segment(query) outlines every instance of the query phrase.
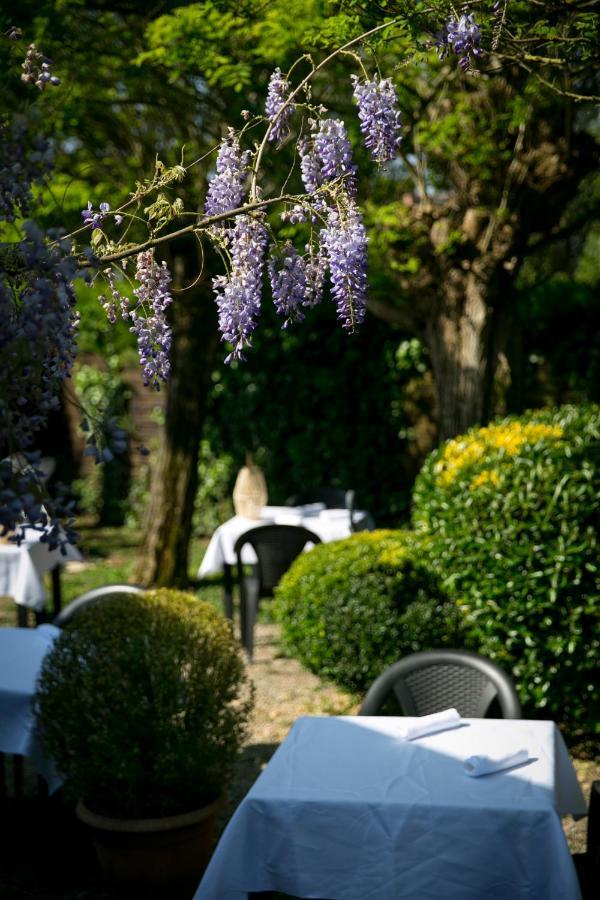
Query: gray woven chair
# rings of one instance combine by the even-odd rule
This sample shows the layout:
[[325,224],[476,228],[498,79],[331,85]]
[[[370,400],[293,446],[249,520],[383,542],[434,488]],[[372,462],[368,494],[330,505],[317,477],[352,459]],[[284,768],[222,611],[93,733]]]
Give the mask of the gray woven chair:
[[125,597],[129,595],[143,593],[143,588],[134,585],[124,584],[116,584],[104,586],[90,590],[76,598],[63,609],[53,620],[53,624],[61,628],[69,624],[72,618],[77,615],[80,611],[91,604],[100,602],[106,599],[118,596]]
[[516,719],[521,718],[521,706],[511,678],[501,669],[488,659],[466,651],[458,650],[436,650],[412,654],[387,668],[373,683],[367,693],[360,710],[359,715],[379,715],[384,711],[412,716],[425,715],[452,707],[456,708],[462,717],[483,718],[492,713],[501,718]]
[[349,513],[351,530],[354,531],[355,491],[329,487],[318,487],[316,488],[307,488],[287,499],[286,505],[291,506],[297,506],[315,503],[323,503],[327,509],[348,509]]
[[[276,524],[256,527],[247,531],[237,539],[234,550],[237,560],[238,581],[240,588],[240,614],[241,640],[251,661],[253,657],[254,637],[254,628],[260,599],[273,596],[274,588],[295,559],[303,550],[308,543],[317,544],[321,542],[319,537],[309,530],[301,526]],[[242,548],[247,545],[253,546],[258,562],[253,568],[251,575],[246,574],[242,560]]]

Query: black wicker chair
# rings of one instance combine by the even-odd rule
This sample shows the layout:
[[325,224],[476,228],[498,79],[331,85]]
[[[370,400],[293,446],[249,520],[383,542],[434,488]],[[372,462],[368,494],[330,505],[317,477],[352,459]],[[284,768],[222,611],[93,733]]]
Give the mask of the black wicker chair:
[[143,593],[143,588],[134,585],[124,584],[117,584],[104,586],[90,590],[76,598],[63,609],[53,620],[53,624],[61,628],[69,624],[72,618],[78,614],[81,610],[91,604],[96,603],[115,596],[125,597],[129,595]]
[[574,854],[573,858],[579,879],[582,896],[582,900],[591,900],[597,896],[600,879],[600,780],[596,780],[591,784],[587,828],[587,849],[585,853]]
[[[301,526],[276,524],[256,527],[247,531],[238,538],[234,548],[237,560],[238,580],[240,588],[240,616],[241,640],[251,661],[253,657],[254,637],[254,627],[260,599],[273,596],[274,588],[295,559],[303,550],[307,543],[317,544],[321,542],[319,537],[309,530]],[[242,548],[247,545],[252,545],[258,561],[253,568],[251,576],[245,573],[242,558]]]
[[327,509],[349,509],[350,527],[353,532],[355,528],[354,512],[355,508],[355,491],[338,488],[328,487],[318,487],[316,488],[307,488],[287,499],[286,505],[291,506],[297,506],[315,503],[323,503]]
[[454,706],[462,717],[483,718],[490,714],[500,718],[517,719],[521,717],[521,706],[511,678],[501,669],[488,659],[466,651],[456,650],[436,650],[412,654],[387,668],[372,684],[359,711],[359,715],[378,715],[387,712],[412,716],[425,715]]

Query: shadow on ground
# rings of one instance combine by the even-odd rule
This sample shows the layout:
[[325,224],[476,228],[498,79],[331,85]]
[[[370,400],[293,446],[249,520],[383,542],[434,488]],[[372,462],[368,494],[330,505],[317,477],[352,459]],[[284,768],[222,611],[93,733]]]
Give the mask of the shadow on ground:
[[[98,870],[89,834],[85,827],[76,819],[72,807],[59,792],[50,798],[37,795],[37,779],[28,769],[25,773],[25,791],[22,797],[0,797],[0,899],[5,900],[114,900],[123,898],[105,885]],[[277,748],[277,743],[249,745],[241,754],[218,821],[219,836],[239,804]],[[171,896],[165,896],[164,900],[171,900]]]

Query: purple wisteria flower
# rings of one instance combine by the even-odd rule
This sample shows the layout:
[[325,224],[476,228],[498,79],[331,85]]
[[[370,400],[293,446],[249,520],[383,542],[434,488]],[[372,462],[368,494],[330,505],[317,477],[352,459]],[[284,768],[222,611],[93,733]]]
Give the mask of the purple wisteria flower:
[[132,324],[129,330],[137,336],[138,354],[143,373],[145,386],[152,385],[156,390],[160,390],[160,381],[167,382],[170,370],[169,352],[172,341],[172,331],[167,319],[167,309],[173,301],[169,289],[171,277],[165,262],[158,264],[154,259],[153,249],[138,254],[135,277],[139,284],[133,292],[137,299],[137,305],[127,313]]
[[125,453],[128,445],[128,433],[118,425],[116,417],[111,417],[100,423],[100,428],[90,429],[90,423],[86,420],[82,421],[81,429],[88,434],[86,441],[86,447],[83,455],[93,457],[96,465],[105,462],[110,462],[117,456]]
[[24,116],[17,115],[9,122],[0,122],[0,220],[14,222],[17,216],[23,217],[28,214],[31,200],[31,184],[40,182],[52,167],[51,149],[49,143],[40,135],[28,134],[28,122]]
[[294,204],[291,208],[285,209],[280,215],[281,221],[285,223],[296,224],[304,223],[313,218],[309,204]]
[[321,186],[323,182],[320,160],[313,143],[306,138],[302,138],[299,142],[298,147],[300,159],[301,178],[306,191],[310,194],[315,193]]
[[391,79],[379,79],[376,74],[372,80],[360,80],[357,75],[352,75],[354,90],[353,95],[359,107],[360,128],[365,137],[365,143],[375,161],[382,164],[395,158],[401,141],[400,132],[400,114],[397,107],[396,91]]
[[99,204],[99,211],[94,211],[92,202],[88,201],[87,208],[81,211],[84,226],[90,225],[92,230],[101,229],[103,223],[107,215],[110,211],[110,205],[105,202]]
[[262,277],[267,239],[267,229],[259,218],[244,215],[236,217],[235,225],[228,233],[229,249],[232,267],[229,276],[219,276],[213,279],[213,283],[219,315],[219,328],[223,340],[233,344],[232,352],[226,357],[225,362],[229,363],[233,360],[244,360],[243,349],[251,345],[251,336],[256,326],[261,304]]
[[221,143],[216,162],[216,174],[210,182],[205,202],[205,211],[208,216],[218,215],[240,207],[244,198],[250,154],[249,150],[242,152],[238,138],[231,128],[228,135]]
[[332,283],[332,294],[336,303],[338,317],[344,329],[352,333],[363,322],[366,310],[367,268],[367,235],[360,213],[355,204],[351,202],[341,211],[329,210],[327,225],[321,232],[322,243],[326,251]]
[[448,21],[441,33],[436,36],[436,47],[438,51],[439,58],[443,59],[448,53],[453,53],[459,57],[459,64],[463,70],[468,69],[471,63],[471,57],[477,57],[483,52],[480,47],[481,37],[481,30],[479,25],[475,23],[473,14],[462,14],[458,20],[453,18]]
[[280,251],[273,251],[268,264],[268,269],[274,303],[277,313],[284,318],[283,328],[287,328],[295,322],[301,322],[304,318],[301,308],[304,304],[307,286],[305,261],[289,240]]
[[271,130],[269,136],[269,141],[276,141],[280,144],[289,133],[289,121],[293,111],[293,103],[285,105],[291,91],[290,84],[279,68],[276,68],[272,74],[269,83],[265,108],[266,115],[271,125]]
[[41,532],[40,543],[46,544],[49,550],[59,549],[62,554],[66,554],[66,544],[77,542],[78,536],[74,529],[74,502],[63,485],[56,485],[51,499],[45,487],[46,476],[40,466],[41,451],[20,452],[0,461],[0,538],[9,535],[9,539],[18,545],[28,536],[27,531]]
[[[75,310],[75,295],[72,283],[81,273],[75,259],[69,255],[70,249],[64,242],[49,246],[41,229],[27,221],[23,227],[25,238],[19,242],[0,245],[0,354],[3,376],[0,382],[0,451],[8,435],[12,446],[22,449],[31,447],[35,435],[44,425],[50,412],[58,408],[60,388],[65,378],[69,376],[75,357],[78,316]],[[8,259],[11,265],[3,266]]]
[[352,159],[352,149],[344,122],[338,119],[327,118],[319,121],[317,130],[314,137],[314,147],[320,163],[321,178],[323,182],[344,178],[344,185],[349,194],[354,194],[356,189],[356,176],[357,168]]
[[308,257],[305,263],[306,286],[303,304],[306,307],[315,307],[322,301],[326,274],[327,270],[327,259],[325,254],[320,247],[314,248],[309,243],[306,247]]
[[21,76],[21,80],[26,83],[34,84],[39,90],[43,91],[48,85],[57,86],[61,83],[60,78],[52,73],[52,61],[38,51],[36,45],[32,43],[28,48],[25,59],[22,65],[23,72]]

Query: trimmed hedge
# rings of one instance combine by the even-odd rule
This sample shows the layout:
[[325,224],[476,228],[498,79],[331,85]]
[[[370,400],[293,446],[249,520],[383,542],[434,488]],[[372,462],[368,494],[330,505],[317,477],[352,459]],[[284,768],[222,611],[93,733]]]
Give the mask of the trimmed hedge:
[[109,598],[83,608],[63,631],[43,661],[35,702],[44,748],[66,777],[67,787],[73,799],[83,797],[90,810],[114,817],[135,818],[175,815],[211,802],[222,793],[245,737],[253,695],[231,626],[210,604],[177,590],[161,589],[134,596]]
[[422,561],[422,550],[409,532],[395,531],[358,532],[346,540],[319,545],[297,558],[278,586],[273,607],[275,616],[281,624],[283,644],[286,650],[312,671],[350,690],[364,692],[386,666],[411,652],[443,646],[462,646],[461,626],[462,615],[442,591],[438,580]]
[[429,457],[417,479],[414,491],[413,521],[418,532],[429,537],[426,545],[431,565],[442,576],[445,589],[456,599],[468,618],[471,646],[513,673],[522,702],[530,707],[546,710],[554,717],[585,727],[598,724],[598,703],[593,690],[599,645],[600,562],[598,536],[600,521],[600,408],[595,405],[536,412],[475,429],[443,445]]

